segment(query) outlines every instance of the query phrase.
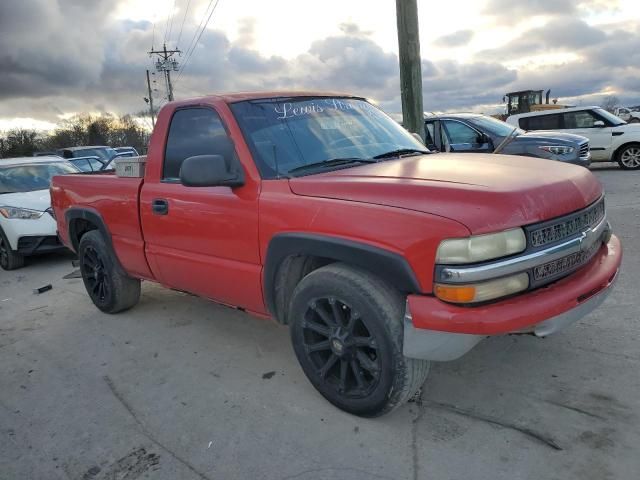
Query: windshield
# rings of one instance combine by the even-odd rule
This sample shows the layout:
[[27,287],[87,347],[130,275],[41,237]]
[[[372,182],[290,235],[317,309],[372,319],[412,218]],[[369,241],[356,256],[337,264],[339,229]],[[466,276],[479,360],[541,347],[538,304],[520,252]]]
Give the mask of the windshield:
[[0,166],[0,194],[24,192],[49,189],[52,177],[56,175],[61,175],[78,172],[78,170],[66,162],[61,162],[52,163],[43,163],[19,165],[7,166]]
[[310,97],[295,97],[244,101],[232,104],[231,108],[246,138],[263,178],[276,178],[297,169],[296,174],[318,173],[299,168],[308,165],[334,160],[325,164],[323,171],[329,168],[344,168],[361,164],[357,162],[335,162],[336,159],[370,159],[392,151],[428,151],[425,147],[403,128],[380,110],[364,100],[348,98]]
[[[491,117],[479,115],[468,119],[469,122],[492,135],[500,137],[506,137],[514,130],[514,126],[508,124],[500,120]],[[516,133],[521,135],[524,131],[516,127]]]
[[604,118],[614,126],[626,124],[628,122],[626,122],[615,115],[601,108],[597,108],[593,110],[599,115]]

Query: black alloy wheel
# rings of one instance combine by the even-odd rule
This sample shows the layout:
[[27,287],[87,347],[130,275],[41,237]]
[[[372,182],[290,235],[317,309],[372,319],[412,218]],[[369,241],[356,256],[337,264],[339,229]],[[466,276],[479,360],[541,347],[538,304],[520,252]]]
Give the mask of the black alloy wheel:
[[379,380],[381,368],[377,342],[366,322],[357,311],[345,302],[334,297],[313,299],[309,304],[302,323],[304,335],[304,350],[308,359],[316,368],[319,376],[335,388],[340,395],[353,398],[364,398],[375,388]]
[[325,399],[346,412],[365,417],[373,417],[385,414],[405,403],[423,385],[429,370],[429,361],[403,357],[403,321],[405,306],[405,297],[386,282],[373,274],[360,268],[340,263],[333,263],[317,269],[308,274],[298,283],[293,292],[287,317],[294,351],[303,371],[311,383]]
[[105,313],[117,313],[133,307],[138,301],[140,297],[140,280],[128,276],[118,264],[115,255],[100,232],[95,229],[84,234],[80,240],[78,248],[78,254],[81,274],[86,290],[95,306]]
[[112,289],[108,273],[105,268],[105,266],[98,253],[93,247],[87,247],[83,252],[83,261],[81,264],[81,272],[85,281],[88,293],[96,303],[104,303],[111,293]]

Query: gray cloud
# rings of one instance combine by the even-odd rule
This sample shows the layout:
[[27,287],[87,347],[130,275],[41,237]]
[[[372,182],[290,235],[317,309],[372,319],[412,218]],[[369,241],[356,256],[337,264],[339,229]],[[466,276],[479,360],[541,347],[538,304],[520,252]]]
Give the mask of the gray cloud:
[[[136,112],[146,108],[141,98],[146,95],[145,69],[153,67],[147,52],[151,46],[153,28],[150,22],[115,21],[108,16],[114,2],[107,0],[57,0],[22,0],[0,3],[0,61],[4,67],[0,74],[0,117],[28,117],[56,121],[63,112],[108,110],[118,113]],[[506,91],[530,88],[551,88],[553,95],[565,99],[594,98],[607,88],[623,91],[618,97],[639,103],[640,89],[640,24],[592,26],[574,18],[575,2],[540,2],[522,4],[525,9],[553,11],[555,16],[545,26],[524,31],[520,37],[498,49],[478,55],[469,64],[451,60],[422,62],[425,110],[467,110],[485,105],[497,105]],[[371,35],[352,22],[340,25],[341,33],[313,42],[306,52],[291,59],[261,54],[255,44],[253,20],[241,21],[237,40],[231,41],[223,31],[205,30],[182,75],[174,74],[175,95],[179,98],[224,91],[279,89],[316,89],[351,92],[374,98],[388,111],[396,112],[400,110],[398,57],[376,44]],[[508,69],[503,62],[533,54],[565,51],[576,52],[581,59],[550,68],[530,68]],[[472,31],[459,31],[438,39],[439,45],[458,46],[470,42]],[[157,102],[161,104],[165,89],[160,76],[156,74]],[[186,28],[182,39],[191,39],[193,31]],[[164,27],[156,25],[156,44]],[[491,1],[489,7],[500,8],[500,1]]]
[[554,16],[566,16],[568,19],[572,15],[582,12],[594,12],[610,10],[614,10],[618,8],[618,0],[528,0],[524,1],[500,0],[489,0],[484,10],[485,14],[493,16],[503,23],[507,23],[514,25],[533,16],[539,15]]
[[474,33],[472,30],[460,30],[450,34],[442,36],[435,40],[434,43],[435,44],[442,47],[456,47],[463,46],[469,43],[473,37]]

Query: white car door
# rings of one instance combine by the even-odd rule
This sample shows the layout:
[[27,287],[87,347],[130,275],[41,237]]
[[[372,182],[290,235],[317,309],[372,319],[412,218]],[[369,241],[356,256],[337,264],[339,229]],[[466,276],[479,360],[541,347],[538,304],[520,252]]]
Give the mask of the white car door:
[[563,112],[563,127],[562,131],[583,136],[588,138],[590,142],[590,148],[593,161],[605,161],[610,160],[612,153],[612,127],[606,126],[602,119],[594,114],[591,110],[579,110],[581,111]]

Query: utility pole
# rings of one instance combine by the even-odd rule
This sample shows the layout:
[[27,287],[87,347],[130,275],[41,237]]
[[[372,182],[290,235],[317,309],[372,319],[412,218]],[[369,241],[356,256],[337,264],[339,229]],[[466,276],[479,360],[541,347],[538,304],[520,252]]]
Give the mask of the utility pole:
[[170,74],[171,71],[178,71],[178,62],[171,57],[176,54],[180,55],[181,53],[180,49],[171,50],[167,50],[165,43],[162,50],[152,50],[148,52],[150,56],[157,55],[158,57],[155,64],[157,72],[164,72],[167,91],[167,97],[169,101],[174,101],[173,90]]
[[146,71],[146,75],[148,90],[148,101],[149,105],[152,124],[152,127],[155,127],[155,115],[153,105],[153,98],[150,80],[150,76],[148,68]]
[[397,30],[398,37],[401,93],[403,120],[404,127],[411,132],[417,133],[425,140],[424,126],[421,63],[417,5],[417,0],[396,0]]

